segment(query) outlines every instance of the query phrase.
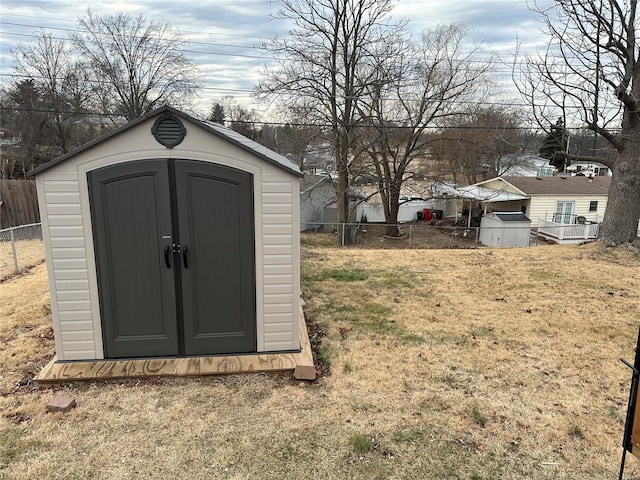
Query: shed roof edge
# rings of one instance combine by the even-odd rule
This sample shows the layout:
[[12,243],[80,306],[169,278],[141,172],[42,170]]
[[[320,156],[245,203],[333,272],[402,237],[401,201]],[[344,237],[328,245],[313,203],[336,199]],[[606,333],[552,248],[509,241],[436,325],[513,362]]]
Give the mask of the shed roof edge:
[[165,105],[132,120],[128,123],[106,133],[52,160],[29,171],[28,176],[35,176],[61,163],[74,156],[110,139],[110,138],[164,112],[169,112],[196,125],[252,154],[299,177],[304,176],[299,168],[285,157],[279,154],[236,132],[229,130],[222,126],[214,126],[189,115],[169,105]]

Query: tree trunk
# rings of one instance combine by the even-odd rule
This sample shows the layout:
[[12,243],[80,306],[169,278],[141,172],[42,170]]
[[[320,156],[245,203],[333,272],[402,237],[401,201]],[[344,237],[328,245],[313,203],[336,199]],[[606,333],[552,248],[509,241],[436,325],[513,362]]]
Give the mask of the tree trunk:
[[640,214],[640,126],[626,137],[625,148],[618,156],[612,168],[612,179],[608,197],[607,207],[602,228],[602,237],[604,246],[615,246],[634,241],[637,237],[638,225]]
[[338,232],[337,245],[349,245],[352,243],[351,234],[351,228],[348,224],[350,219],[349,216],[350,210],[348,189],[349,191],[349,179],[348,168],[345,162],[340,162],[337,167],[338,173],[338,183],[336,191],[337,221],[338,219]]
[[400,237],[400,231],[398,227],[398,216],[399,208],[397,203],[393,204],[392,202],[389,212],[389,216],[387,220],[386,235],[393,237]]
[[400,186],[398,181],[395,179],[390,182],[390,187],[388,197],[387,196],[388,203],[385,207],[385,215],[387,224],[386,231],[386,236],[396,237],[400,237],[400,231],[398,225],[399,202],[400,190]]

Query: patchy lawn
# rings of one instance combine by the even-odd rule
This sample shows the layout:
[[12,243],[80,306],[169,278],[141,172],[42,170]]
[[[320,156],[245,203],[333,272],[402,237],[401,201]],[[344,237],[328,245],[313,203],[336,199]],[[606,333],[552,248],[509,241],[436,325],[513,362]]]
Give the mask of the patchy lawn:
[[[306,238],[302,266],[306,314],[327,333],[319,347],[321,359],[330,364],[331,374],[314,383],[295,382],[290,375],[257,375],[76,384],[45,390],[34,390],[29,378],[53,355],[45,265],[0,284],[0,477],[16,479],[133,479],[143,478],[306,479],[600,479],[617,477],[630,372],[618,358],[633,359],[640,318],[640,257],[624,249],[602,254],[596,245],[534,247],[525,249],[409,250],[339,249],[318,245]],[[79,406],[69,414],[45,414],[45,404],[54,393],[75,397]],[[640,461],[629,456],[626,476],[640,475]]]

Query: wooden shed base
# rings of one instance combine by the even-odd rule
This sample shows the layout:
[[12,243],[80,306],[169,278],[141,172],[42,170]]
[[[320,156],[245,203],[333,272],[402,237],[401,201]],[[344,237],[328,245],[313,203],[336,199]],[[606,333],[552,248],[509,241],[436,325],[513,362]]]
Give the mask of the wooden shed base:
[[301,306],[300,309],[300,337],[301,351],[297,353],[281,353],[225,356],[171,358],[162,358],[59,362],[56,357],[34,377],[34,381],[42,385],[56,384],[68,381],[99,380],[123,378],[174,376],[193,376],[240,373],[293,371],[295,379],[306,380],[315,380],[316,376],[308,334]]

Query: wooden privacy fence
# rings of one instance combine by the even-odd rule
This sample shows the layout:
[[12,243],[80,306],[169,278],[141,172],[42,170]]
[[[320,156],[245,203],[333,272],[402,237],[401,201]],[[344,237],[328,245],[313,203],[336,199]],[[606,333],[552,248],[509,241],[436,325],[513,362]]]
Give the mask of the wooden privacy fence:
[[17,226],[37,223],[40,221],[35,181],[33,180],[12,180],[0,179],[0,229],[4,229]]

